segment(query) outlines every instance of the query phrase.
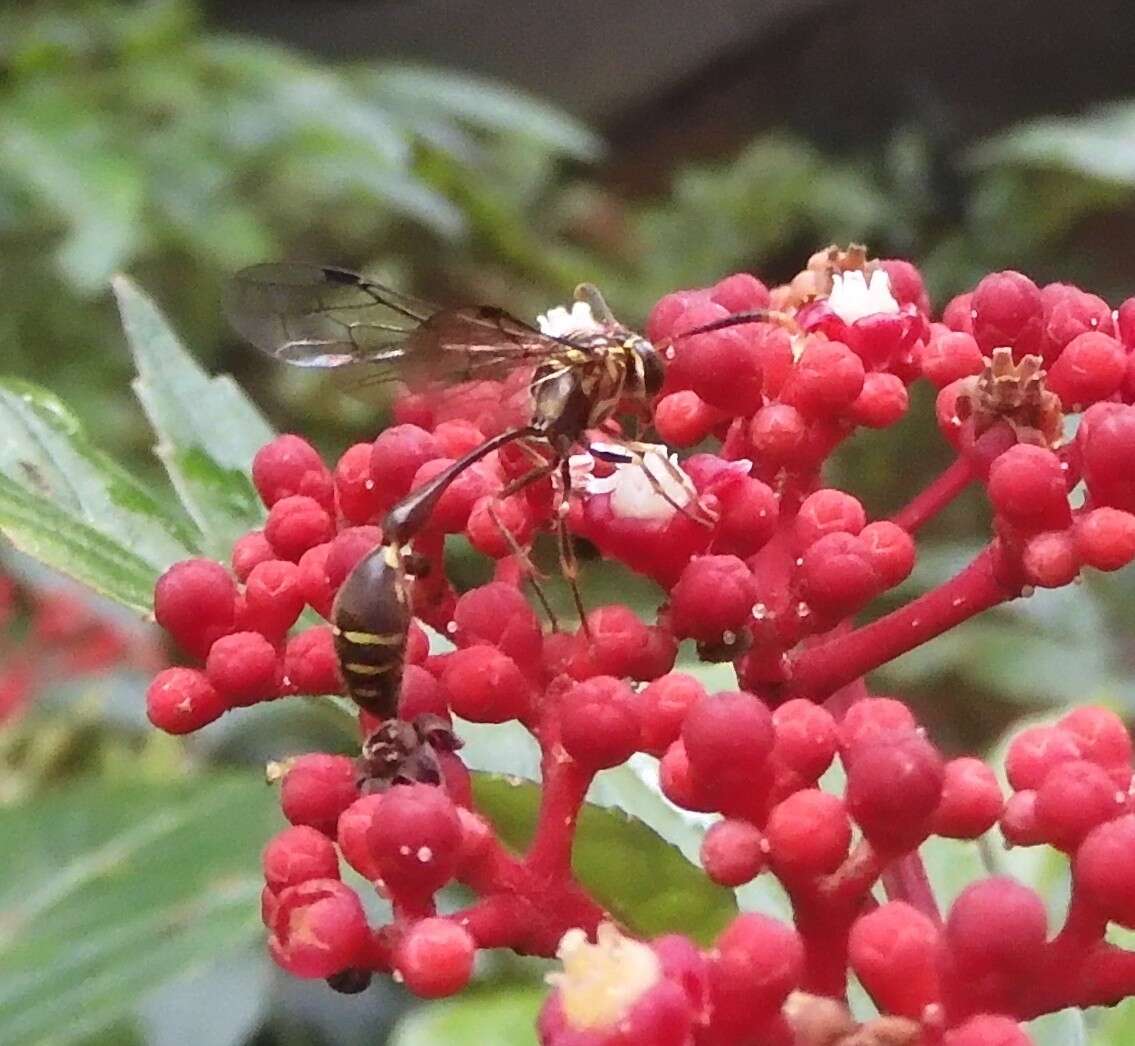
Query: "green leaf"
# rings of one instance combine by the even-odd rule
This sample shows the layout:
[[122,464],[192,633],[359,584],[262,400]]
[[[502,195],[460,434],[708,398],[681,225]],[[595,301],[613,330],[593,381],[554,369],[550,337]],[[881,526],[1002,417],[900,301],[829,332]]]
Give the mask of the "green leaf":
[[254,779],[218,776],[178,782],[76,780],[63,789],[0,812],[0,836],[6,840],[0,895],[0,1041],[11,1045],[76,1042],[131,1012],[145,992],[261,937],[257,900],[262,885],[257,856],[275,820],[273,793]]
[[204,533],[206,552],[226,558],[232,541],[261,522],[264,514],[248,477],[254,453],[273,436],[270,426],[236,383],[228,376],[210,377],[185,350],[154,303],[129,279],[120,276],[113,281],[126,333],[139,375],[133,387],[159,439],[157,451],[186,509]]
[[536,1046],[535,1022],[547,992],[531,988],[517,988],[487,992],[468,993],[457,999],[436,1003],[417,1009],[401,1021],[390,1038],[389,1046],[480,1046],[484,1043],[491,1043],[495,1046]]
[[0,531],[22,552],[72,577],[101,594],[143,614],[150,614],[153,589],[158,573],[155,567],[131,551],[66,511],[49,498],[31,493],[4,475],[0,475]]
[[157,500],[127,472],[90,444],[79,422],[54,395],[31,384],[13,378],[0,378],[0,426],[6,437],[0,448],[0,472],[35,496],[48,497],[77,520],[87,524],[154,567],[156,572],[197,550],[197,537],[180,521],[169,515]]

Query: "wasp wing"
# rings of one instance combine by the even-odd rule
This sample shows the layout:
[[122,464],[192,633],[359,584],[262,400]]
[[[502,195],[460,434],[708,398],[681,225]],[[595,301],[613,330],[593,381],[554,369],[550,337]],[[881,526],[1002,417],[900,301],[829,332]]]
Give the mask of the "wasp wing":
[[441,309],[345,269],[296,263],[270,263],[244,269],[231,279],[225,294],[225,311],[234,330],[270,357],[299,366],[357,368],[361,385],[400,379],[410,382],[459,382],[477,378],[497,379],[518,365],[539,361],[578,346],[550,336],[493,306]]

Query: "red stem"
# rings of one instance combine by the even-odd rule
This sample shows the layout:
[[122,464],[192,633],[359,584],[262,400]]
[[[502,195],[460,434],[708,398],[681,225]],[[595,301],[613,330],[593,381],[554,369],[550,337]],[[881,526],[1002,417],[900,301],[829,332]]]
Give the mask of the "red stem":
[[974,478],[973,465],[968,458],[958,457],[925,488],[904,507],[892,517],[892,522],[913,534],[917,530],[944,509],[964,491]]
[[997,544],[987,547],[977,558],[955,577],[897,610],[867,625],[800,651],[790,663],[788,686],[793,692],[816,699],[822,699],[845,685],[983,611],[1020,595],[1022,583],[1015,570],[1009,571]]
[[571,853],[577,818],[592,776],[567,755],[556,739],[545,745],[541,776],[542,784],[540,809],[534,838],[524,861],[525,867],[537,876],[550,879],[569,879],[571,875]]
[[881,883],[889,900],[903,900],[927,916],[938,926],[942,925],[941,915],[922,858],[918,852],[914,851],[898,859],[885,869],[880,878]]

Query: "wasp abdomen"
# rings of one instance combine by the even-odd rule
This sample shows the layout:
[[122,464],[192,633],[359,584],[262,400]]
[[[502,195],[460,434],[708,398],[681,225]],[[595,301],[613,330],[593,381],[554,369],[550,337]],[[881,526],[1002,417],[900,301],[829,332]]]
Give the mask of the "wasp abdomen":
[[362,708],[374,715],[386,718],[396,714],[407,635],[412,615],[401,553],[396,546],[382,545],[358,563],[342,584],[333,606],[331,620],[337,657],[348,695]]

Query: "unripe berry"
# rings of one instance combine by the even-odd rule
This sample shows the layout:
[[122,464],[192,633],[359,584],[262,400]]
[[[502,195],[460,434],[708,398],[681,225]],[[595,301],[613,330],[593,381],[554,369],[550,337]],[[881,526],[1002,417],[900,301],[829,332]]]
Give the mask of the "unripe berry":
[[981,350],[971,334],[950,331],[934,336],[921,352],[919,359],[923,374],[939,389],[967,376],[979,374],[985,365]]
[[1037,845],[1045,841],[1045,834],[1036,816],[1036,792],[1032,790],[1015,791],[1007,800],[1000,821],[1000,829],[1007,843],[1012,846],[1030,846]]
[[514,660],[494,647],[477,645],[457,651],[447,658],[441,679],[451,709],[458,715],[473,722],[498,723],[525,716],[530,711],[531,697],[530,686]]
[[173,667],[159,672],[150,683],[146,693],[147,716],[153,725],[169,734],[186,734],[197,730],[219,718],[227,708],[226,702],[203,672],[191,668]]
[[1054,767],[1061,763],[1082,758],[1082,750],[1074,735],[1061,729],[1048,726],[1036,726],[1024,729],[1013,738],[1006,753],[1005,768],[1009,783],[1016,790],[1037,789]]
[[888,277],[892,295],[900,305],[912,305],[924,312],[929,312],[929,302],[921,274],[914,264],[904,259],[880,259],[879,264]]
[[665,396],[659,400],[654,409],[654,424],[662,440],[669,446],[678,447],[693,446],[705,439],[721,418],[721,412],[711,407],[692,390],[683,389]]
[[973,334],[973,318],[972,314],[973,300],[973,292],[968,292],[955,297],[944,307],[942,315],[942,322],[953,331],[962,332]]
[[651,309],[644,328],[644,332],[649,340],[658,345],[670,337],[678,320],[694,302],[704,300],[707,296],[704,291],[686,291],[672,292],[663,296]]
[[398,716],[408,722],[412,722],[420,715],[434,715],[448,719],[449,711],[444,691],[436,678],[425,669],[417,665],[408,664],[404,666],[398,705]]
[[1023,977],[1034,971],[1044,958],[1044,946],[1047,933],[1047,918],[1044,903],[1035,891],[1008,877],[998,876],[981,880],[966,887],[953,904],[946,921],[945,938],[956,962],[967,978],[978,979],[987,972],[996,971]]
[[755,452],[764,460],[776,465],[793,465],[798,463],[806,453],[808,438],[808,423],[796,408],[787,404],[774,403],[760,409],[753,417],[749,431],[749,437]]
[[994,773],[986,764],[975,758],[963,757],[946,762],[941,800],[934,814],[933,829],[935,834],[950,838],[965,839],[976,838],[991,828],[1001,815],[1004,803],[999,784]]
[[382,794],[368,794],[355,799],[339,816],[337,823],[337,842],[344,859],[367,880],[373,883],[381,877],[381,871],[369,845],[369,832],[374,816],[382,801]]
[[214,641],[232,630],[236,611],[236,586],[228,573],[218,562],[196,557],[176,563],[163,573],[155,585],[154,608],[156,620],[186,652],[198,657],[204,657]]
[[811,494],[802,502],[794,523],[794,531],[801,548],[807,548],[826,535],[839,532],[856,535],[866,526],[866,513],[861,503],[853,496],[837,489],[821,489]]
[[943,1046],[1033,1046],[1033,1040],[1013,1018],[1000,1015],[981,1014],[970,1018],[957,1027],[946,1032],[943,1041]]
[[1108,709],[1094,706],[1082,706],[1064,716],[1057,724],[1057,728],[1075,737],[1083,757],[1108,770],[1124,770],[1129,772],[1132,754],[1132,741],[1123,720],[1116,714]]
[[328,584],[332,590],[337,591],[358,563],[378,546],[382,537],[380,529],[372,525],[345,528],[339,532],[329,544],[324,562],[324,570]]
[[284,969],[295,976],[306,978],[326,978],[358,964],[370,940],[365,914],[358,896],[338,879],[313,879],[289,887],[279,894],[273,915],[269,945],[273,959]]
[[285,817],[294,825],[308,825],[334,839],[339,816],[358,796],[354,763],[349,757],[315,753],[297,757],[288,769],[281,786],[280,804]]
[[908,705],[893,698],[875,697],[858,701],[847,710],[839,724],[839,738],[841,747],[846,754],[851,755],[857,748],[877,742],[889,742],[892,738],[915,734],[918,724]]
[[758,828],[746,821],[738,819],[725,819],[712,825],[704,836],[700,850],[700,859],[707,875],[711,880],[723,886],[735,887],[754,879],[763,868],[765,863],[764,837]]
[[1061,529],[1070,523],[1071,516],[1067,498],[1066,474],[1058,457],[1048,449],[1026,444],[1017,444],[998,457],[991,465],[988,484],[989,496],[996,511],[1026,533]]
[[649,630],[638,615],[626,605],[613,604],[596,609],[588,614],[590,638],[582,630],[576,635],[572,662],[568,669],[575,678],[585,678],[598,674],[620,677],[642,678],[641,669],[647,661],[652,662]]
[[726,692],[710,695],[700,700],[689,710],[682,728],[682,740],[691,765],[697,775],[707,780],[730,785],[759,780],[774,742],[774,734],[771,715],[766,705],[754,695],[746,692]]
[[265,535],[279,558],[296,561],[308,550],[334,537],[334,526],[331,516],[315,499],[301,495],[284,497],[273,504],[269,512],[264,529]]
[[683,364],[690,360],[687,369],[690,388],[710,406],[737,416],[748,416],[761,405],[763,377],[756,345],[742,327],[733,327],[695,336],[685,342]]
[[683,673],[673,672],[655,679],[639,695],[642,720],[641,729],[642,750],[661,757],[670,745],[680,737],[682,724],[690,708],[707,695],[705,688],[695,677]]
[[211,648],[206,663],[206,672],[210,681],[230,707],[246,706],[278,695],[280,663],[275,648],[260,632],[240,632],[219,638]]
[[915,543],[909,532],[889,521],[877,521],[866,525],[858,535],[870,563],[883,584],[888,588],[895,586],[907,578],[913,570],[916,556]]
[[266,846],[262,855],[262,864],[267,885],[277,893],[286,888],[313,879],[339,879],[338,857],[334,844],[314,828],[300,825],[287,828],[275,836]]
[[330,475],[318,452],[302,438],[294,435],[285,434],[276,437],[260,449],[253,459],[252,468],[253,482],[265,505],[270,508],[286,497],[300,495],[312,497],[330,511],[333,501],[333,489]]
[[438,444],[441,456],[455,459],[461,457],[485,442],[486,436],[476,425],[466,419],[454,419],[441,422],[433,431],[433,435]]
[[310,549],[301,556],[298,563],[298,585],[306,603],[324,618],[329,618],[332,610],[335,593],[327,573],[327,562],[331,548],[331,542],[327,542]]
[[1103,767],[1086,760],[1072,760],[1053,767],[1037,790],[1035,808],[1038,825],[1047,841],[1062,850],[1073,851],[1091,829],[1122,812],[1126,796]]
[[769,917],[752,913],[738,916],[718,937],[710,964],[710,984],[715,1008],[729,1012],[739,1009],[750,1021],[779,1007],[792,989],[798,985],[804,969],[804,949],[800,938],[793,929]]
[[1131,870],[1135,865],[1135,815],[1129,814],[1098,826],[1089,833],[1076,852],[1073,865],[1075,886],[1106,918],[1128,929],[1135,928],[1135,892],[1131,888]]
[[454,804],[442,789],[425,784],[395,785],[385,793],[373,814],[367,836],[371,852],[388,892],[395,898],[423,899],[433,894],[452,878],[459,854],[461,827]]
[[621,764],[640,746],[640,725],[636,695],[625,682],[610,676],[597,676],[574,686],[561,700],[561,743],[568,754],[589,771],[604,769]]
[[372,522],[381,511],[382,503],[380,493],[371,473],[372,444],[358,443],[347,449],[336,464],[334,475],[337,505],[342,516],[352,524],[360,525]]
[[802,413],[813,416],[836,413],[849,407],[863,390],[865,374],[862,360],[846,345],[837,341],[826,341],[810,336],[800,357],[781,394],[782,401],[797,407]]
[[687,564],[671,593],[671,623],[677,635],[709,643],[720,642],[727,633],[737,633],[748,623],[757,594],[757,587],[751,571],[743,561],[735,556],[716,555],[695,558]]
[[888,1012],[919,1020],[926,1007],[938,1001],[940,997],[937,961],[940,931],[930,918],[904,901],[891,901],[857,919],[849,934],[849,961],[856,975],[880,1007]]
[[909,406],[909,397],[905,384],[897,375],[881,372],[872,372],[865,375],[863,389],[851,406],[851,418],[856,424],[875,429],[882,429],[894,424],[904,416]]
[[733,554],[744,559],[754,554],[767,543],[776,531],[779,509],[776,495],[768,485],[754,478],[740,477],[734,482],[724,486],[717,492],[720,503],[719,515],[714,538],[714,551]]
[[722,306],[731,313],[738,313],[767,308],[769,304],[769,290],[763,282],[749,273],[735,273],[720,280],[709,289],[709,296],[712,301]]
[[932,818],[941,798],[944,775],[943,761],[933,746],[917,735],[909,735],[889,743],[858,747],[848,769],[847,808],[869,841],[883,851],[907,851],[923,841],[929,833]]
[[805,699],[793,699],[777,707],[773,713],[775,736],[773,756],[776,761],[792,770],[806,781],[815,781],[828,769],[838,747],[838,732],[832,716],[824,708]]
[[989,356],[995,348],[1005,346],[1012,348],[1015,359],[1020,360],[1023,355],[1040,352],[1043,330],[1043,306],[1040,291],[1032,280],[1020,273],[1009,270],[985,276],[974,290],[971,305],[973,313],[973,334],[984,355]]
[[1073,340],[1084,333],[1097,332],[1107,335],[1115,334],[1115,329],[1109,306],[1103,299],[1067,284],[1048,284],[1041,291],[1044,308],[1045,361],[1049,363],[1056,359]]
[[858,537],[844,533],[830,533],[819,539],[804,552],[798,574],[801,595],[811,608],[825,616],[846,616],[863,606],[882,590],[882,583],[871,562],[864,544]]
[[476,949],[475,942],[466,929],[444,918],[426,918],[413,925],[399,942],[394,958],[394,967],[409,990],[420,998],[438,998],[455,994],[467,985],[472,972]]
[[288,640],[284,658],[285,684],[289,691],[307,695],[320,695],[342,692],[343,684],[339,674],[338,659],[330,629],[326,626],[316,626],[295,635]]
[[1110,403],[1098,403],[1085,411],[1076,436],[1076,447],[1080,456],[1085,480],[1095,503],[1107,505],[1127,511],[1135,511],[1135,423],[1135,407]]
[[1073,531],[1058,530],[1037,534],[1029,538],[1024,547],[1021,560],[1023,572],[1028,583],[1043,588],[1058,588],[1070,584],[1078,576],[1081,566]]
[[370,470],[381,504],[387,508],[410,491],[412,482],[423,464],[441,456],[441,450],[432,434],[416,425],[400,424],[383,431],[374,442],[370,463]]
[[497,647],[512,658],[525,669],[539,660],[543,645],[543,637],[539,619],[519,589],[512,585],[501,582],[491,582],[465,592],[459,599],[454,610],[453,619],[464,642],[471,639]]
[[[499,472],[487,462],[481,461],[465,469],[453,481],[438,500],[428,520],[429,529],[445,533],[459,533],[467,527],[474,505],[482,498],[494,494],[499,487]],[[453,464],[455,460],[446,458],[437,458],[425,463],[415,475],[411,489],[420,489]]]
[[842,798],[815,789],[804,789],[791,795],[776,806],[770,813],[765,831],[772,865],[778,876],[788,881],[828,874],[836,870],[847,855],[851,839],[851,827]]
[[1076,530],[1076,545],[1078,553],[1086,565],[1105,571],[1117,570],[1129,564],[1135,557],[1135,515],[1118,509],[1103,507],[1092,510],[1078,520]]
[[510,497],[502,501],[494,495],[487,495],[475,501],[466,528],[469,541],[477,551],[496,559],[513,554],[515,547],[523,548],[529,545],[533,536],[535,524],[529,504],[523,497]]
[[300,587],[298,566],[285,560],[269,559],[254,566],[247,576],[244,595],[245,601],[245,621],[266,636],[277,638],[284,636],[297,619],[304,606],[304,597]]
[[1059,395],[1066,410],[1079,409],[1109,397],[1117,391],[1125,376],[1127,360],[1123,346],[1114,338],[1100,332],[1088,332],[1079,335],[1066,345],[1054,364],[1048,370],[1046,384],[1049,389]]
[[246,581],[253,569],[260,563],[275,559],[275,553],[261,530],[253,530],[237,539],[231,554],[231,562],[233,573],[239,581]]
[[709,784],[695,773],[691,767],[683,742],[679,739],[670,746],[660,760],[659,771],[660,790],[674,804],[688,810],[706,812],[714,811],[716,801],[713,791]]

